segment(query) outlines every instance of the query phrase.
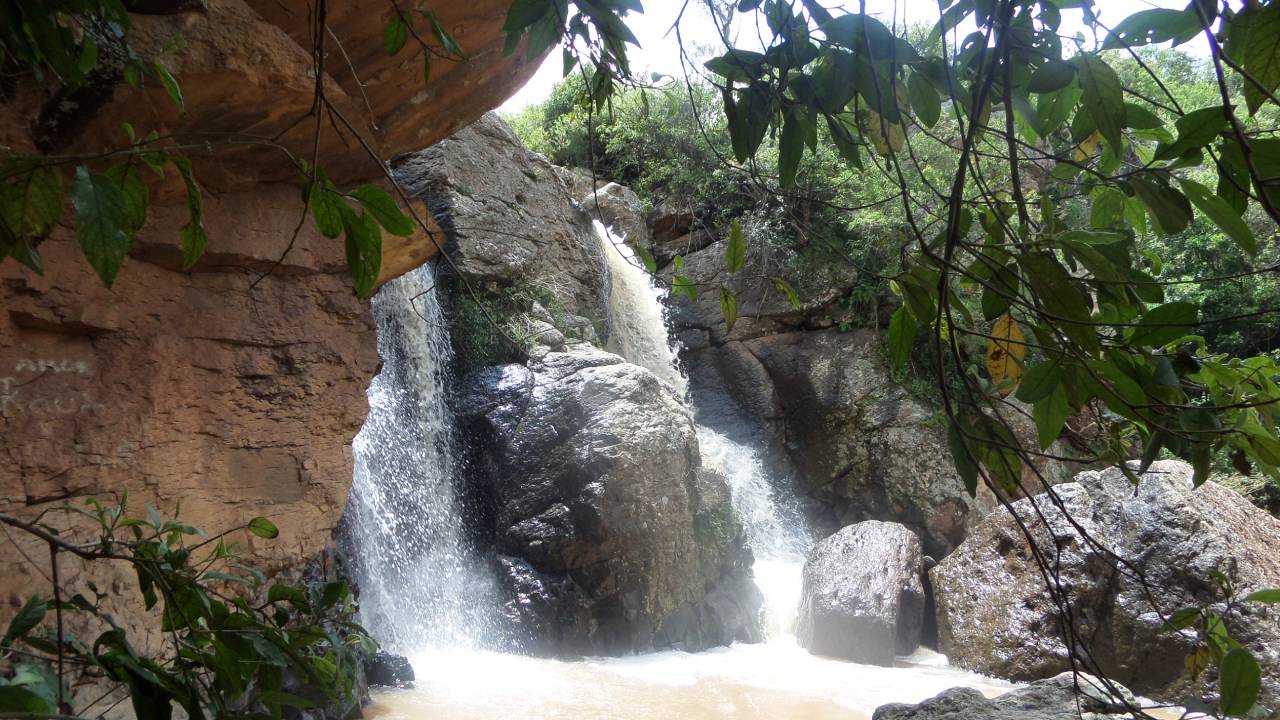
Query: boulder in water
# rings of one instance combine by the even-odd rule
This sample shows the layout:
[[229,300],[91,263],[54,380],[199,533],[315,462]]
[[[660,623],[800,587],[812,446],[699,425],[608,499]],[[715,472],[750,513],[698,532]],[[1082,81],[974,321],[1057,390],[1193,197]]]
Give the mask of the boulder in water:
[[861,663],[892,666],[896,655],[913,652],[920,639],[925,598],[922,582],[923,560],[920,541],[909,529],[897,523],[867,521],[846,527],[817,544],[810,553],[804,567],[798,631],[798,641],[812,653],[843,658]]
[[380,686],[400,688],[411,687],[415,680],[414,671],[408,659],[404,656],[382,651],[378,651],[373,655],[367,658],[364,664],[365,675],[367,682],[371,686]]
[[456,404],[472,450],[468,476],[499,553],[508,594],[507,615],[515,623],[525,649],[550,655],[619,654],[657,648],[695,649],[758,638],[758,595],[751,595],[750,560],[722,478],[698,473],[699,455],[693,424],[683,404],[654,374],[615,355],[594,349],[567,353],[552,352],[527,366],[509,365],[476,371],[466,379]]
[[994,699],[989,699],[977,690],[961,687],[953,688],[918,704],[887,704],[876,709],[872,720],[1080,720],[1084,718],[1112,715],[1128,717],[1128,708],[1134,705],[1134,699],[1127,689],[1113,683],[1108,687],[1096,678],[1082,673],[1077,676],[1068,672],[1011,691]]
[[[1196,681],[1186,672],[1185,657],[1196,648],[1191,634],[1167,630],[1163,618],[1178,609],[1221,601],[1209,574],[1217,570],[1232,578],[1241,594],[1280,585],[1280,522],[1231,490],[1211,482],[1194,489],[1191,466],[1177,460],[1153,463],[1136,488],[1117,468],[1079,473],[1074,482],[1056,486],[1057,503],[1046,494],[1020,500],[1011,506],[1035,539],[1035,548],[1049,557],[1067,601],[1069,616],[1082,645],[1074,651],[1088,654],[1106,675],[1144,695],[1176,702],[1211,691],[1215,678],[1207,672]],[[1058,606],[1048,591],[1030,544],[1012,513],[1002,508],[986,516],[961,546],[932,571],[941,649],[953,663],[972,670],[1020,680],[1043,678],[1071,668]],[[1237,603],[1225,619],[1234,638],[1251,650],[1263,668],[1263,707],[1275,707],[1280,700],[1280,611],[1257,603]]]

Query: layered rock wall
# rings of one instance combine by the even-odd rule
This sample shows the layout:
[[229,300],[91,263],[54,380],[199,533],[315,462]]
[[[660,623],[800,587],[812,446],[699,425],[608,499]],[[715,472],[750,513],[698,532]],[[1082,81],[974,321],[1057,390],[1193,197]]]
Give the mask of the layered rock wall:
[[[0,512],[28,518],[66,503],[129,494],[130,512],[144,516],[149,505],[199,527],[215,532],[264,514],[277,522],[282,534],[275,542],[239,537],[249,560],[273,571],[296,565],[324,547],[341,513],[352,476],[351,442],[366,414],[365,390],[378,365],[370,307],[353,296],[340,240],[323,239],[305,218],[296,183],[298,171],[279,148],[310,158],[314,146],[330,177],[343,185],[383,181],[384,160],[399,152],[420,149],[468,123],[515,91],[537,67],[520,52],[503,56],[505,0],[437,4],[434,11],[467,55],[462,61],[437,60],[431,85],[423,86],[420,56],[411,48],[390,59],[380,39],[392,11],[389,2],[330,2],[326,95],[352,124],[342,132],[302,121],[315,98],[308,2],[209,0],[207,6],[168,16],[136,16],[130,41],[147,57],[177,34],[184,41],[163,60],[184,87],[185,115],[157,86],[109,88],[100,104],[76,108],[83,117],[76,134],[56,141],[56,152],[99,151],[122,143],[121,122],[181,139],[276,138],[275,144],[247,143],[209,153],[191,151],[205,194],[206,255],[191,271],[182,271],[177,230],[186,220],[182,184],[171,169],[166,179],[151,179],[151,214],[112,288],[105,288],[82,256],[72,229],[63,225],[39,247],[46,271],[39,276],[9,260],[0,264],[0,435],[7,460],[0,468]],[[32,591],[47,592],[47,550],[8,529],[0,544],[0,617]],[[50,89],[23,81],[0,109],[0,142],[19,151],[32,152]],[[435,252],[429,215],[426,233],[385,243],[383,281],[416,266]],[[97,568],[91,578],[113,596],[130,596],[125,568]],[[130,630],[147,625],[127,604],[116,618]],[[67,564],[62,578],[78,591],[89,577]]]

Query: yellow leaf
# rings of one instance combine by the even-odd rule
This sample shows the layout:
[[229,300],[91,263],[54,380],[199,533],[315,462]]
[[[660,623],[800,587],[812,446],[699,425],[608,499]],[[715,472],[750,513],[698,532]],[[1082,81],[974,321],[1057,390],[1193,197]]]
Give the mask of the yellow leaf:
[[998,318],[993,324],[986,357],[986,367],[992,382],[1001,396],[1008,395],[1017,385],[1021,378],[1026,350],[1023,332],[1016,321],[1007,313]]
[[1092,156],[1102,140],[1102,136],[1100,132],[1096,130],[1077,145],[1074,154],[1074,159],[1078,162],[1083,162]]

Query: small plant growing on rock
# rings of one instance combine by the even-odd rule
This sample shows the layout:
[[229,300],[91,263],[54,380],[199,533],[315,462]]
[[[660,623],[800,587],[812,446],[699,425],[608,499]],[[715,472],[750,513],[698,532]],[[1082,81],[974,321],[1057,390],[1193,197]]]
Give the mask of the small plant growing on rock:
[[[287,711],[330,705],[346,709],[358,704],[362,686],[361,654],[374,652],[376,644],[353,618],[357,606],[346,582],[267,583],[262,572],[240,562],[233,536],[243,531],[269,541],[280,534],[274,524],[262,516],[213,537],[150,509],[145,519],[126,516],[126,494],[117,505],[106,505],[95,499],[58,508],[70,521],[88,519],[89,541],[81,540],[84,526],[47,524],[44,513],[31,522],[0,514],[0,522],[36,537],[49,548],[51,596],[32,594],[9,623],[0,643],[0,715],[30,717],[100,716],[128,698],[139,720],[168,720],[178,706],[189,718],[279,718]],[[132,566],[142,602],[155,620],[164,650],[154,654],[139,650],[150,638],[133,637],[115,621],[104,603],[110,596],[89,580],[82,583],[91,598],[62,581],[67,555],[90,569],[112,562]],[[82,692],[71,693],[72,680]]]

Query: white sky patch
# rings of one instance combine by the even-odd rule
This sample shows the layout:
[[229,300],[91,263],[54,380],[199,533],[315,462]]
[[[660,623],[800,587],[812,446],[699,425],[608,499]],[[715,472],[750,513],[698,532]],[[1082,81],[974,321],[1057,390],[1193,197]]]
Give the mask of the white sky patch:
[[[680,30],[688,53],[696,58],[707,54],[696,52],[699,47],[711,48],[713,55],[723,53],[723,47],[714,24],[702,3],[694,0],[644,0],[645,14],[629,14],[625,20],[640,42],[641,48],[628,45],[629,59],[638,78],[655,72],[679,78],[683,73],[676,33],[670,29],[684,7]],[[937,2],[930,0],[866,0],[866,11],[891,27],[901,28],[916,24],[935,23],[939,15]],[[553,50],[530,81],[498,109],[502,112],[516,112],[528,106],[542,102],[549,96],[553,86],[562,79],[563,64],[561,53]],[[1133,13],[1154,8],[1184,9],[1188,0],[1096,0],[1095,8],[1099,22],[1111,28]],[[767,37],[768,29],[761,24],[759,31],[741,20],[746,17],[763,17],[758,14],[735,14],[736,22],[731,36],[737,47],[760,48],[760,36]],[[1064,10],[1060,33],[1068,39],[1079,32],[1085,32],[1087,46],[1092,46],[1092,33],[1085,30],[1081,10]],[[1198,55],[1208,55],[1204,37],[1198,37],[1179,48]],[[860,12],[860,4],[856,2],[827,5],[834,10],[842,8],[849,12]],[[971,19],[953,32],[958,40],[975,28]],[[1104,34],[1099,30],[1098,41]],[[1064,47],[1071,43],[1064,39]]]

